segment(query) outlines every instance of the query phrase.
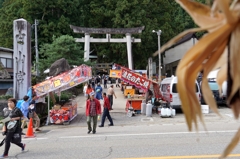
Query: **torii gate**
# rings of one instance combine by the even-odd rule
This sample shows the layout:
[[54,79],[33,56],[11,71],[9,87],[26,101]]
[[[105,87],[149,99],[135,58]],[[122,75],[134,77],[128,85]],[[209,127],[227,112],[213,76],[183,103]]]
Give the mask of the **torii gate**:
[[[84,33],[85,35],[85,37],[80,38],[76,38],[76,42],[83,42],[85,43],[84,48],[84,61],[88,61],[89,60],[90,48],[90,42],[99,43],[122,43],[126,42],[127,44],[128,61],[128,65],[129,69],[132,69],[133,67],[132,62],[132,48],[131,44],[132,42],[134,43],[141,42],[141,39],[139,39],[131,38],[131,34],[140,34],[144,28],[144,26],[140,27],[132,28],[91,28],[79,27],[71,25],[70,24],[70,28],[73,29],[74,33]],[[98,38],[94,38],[90,37],[90,34],[106,34],[106,38],[104,39]],[[111,34],[124,34],[127,36],[126,37],[119,39],[121,38],[111,38]]]

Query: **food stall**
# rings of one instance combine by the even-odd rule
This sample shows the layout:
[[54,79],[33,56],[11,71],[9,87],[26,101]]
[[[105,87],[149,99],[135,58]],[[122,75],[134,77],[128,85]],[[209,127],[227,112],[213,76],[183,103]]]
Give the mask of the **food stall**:
[[[121,79],[126,82],[130,84],[131,85],[133,85],[138,88],[142,89],[146,91],[150,88],[151,81],[150,81],[146,78],[138,74],[133,72],[130,70],[126,68],[122,67],[121,70],[122,70],[122,74]],[[136,94],[130,96],[132,97],[130,99],[129,97],[126,103],[126,112],[129,108],[130,105],[134,110],[141,110],[141,104],[144,97],[143,95],[134,95]]]
[[74,98],[69,100],[70,101],[62,104],[62,105],[58,104],[54,105],[50,111],[50,102],[49,93],[52,92],[59,94],[59,96],[62,91],[69,89],[87,81],[92,77],[91,68],[91,67],[85,65],[81,65],[59,75],[46,80],[33,86],[34,91],[38,97],[47,95],[48,93],[48,117],[49,121],[47,121],[47,123],[49,122],[55,124],[67,124],[77,116],[77,103],[75,99]]
[[124,89],[124,96],[127,97],[130,95],[130,96],[134,96],[135,92],[135,89],[132,87],[134,86],[126,85]]
[[57,124],[69,124],[71,120],[73,120],[77,115],[77,104],[76,100],[71,100],[71,101],[66,103],[62,106],[58,104],[54,105],[54,106],[50,111],[50,123]]
[[126,104],[126,109],[125,107],[126,113],[130,107],[133,108],[134,111],[141,111],[141,106],[142,100],[143,100],[145,99],[143,95],[133,95],[135,96],[131,96],[131,97],[127,99]]
[[[124,92],[124,96],[128,96],[128,94],[131,95],[127,98],[126,105],[126,110],[127,112],[130,106],[134,111],[138,111],[141,110],[141,106],[142,100],[145,100],[145,92],[152,86],[154,93],[155,98],[160,98],[160,92],[159,88],[160,88],[158,83],[154,81],[148,79],[139,73],[140,72],[144,72],[141,70],[137,71],[131,70],[127,68],[117,64],[114,64],[115,67],[119,69],[121,69],[121,77],[120,77],[122,81],[133,87],[128,87],[128,89],[125,89]],[[136,93],[135,89],[132,88],[134,87],[142,91],[138,91],[139,94],[134,94]]]
[[[158,83],[157,83],[154,81],[148,79],[138,74],[133,72],[130,70],[126,68],[122,67],[122,74],[121,79],[126,82],[144,91],[145,92],[149,89],[150,89],[151,84],[154,92],[155,98],[160,98],[160,92]],[[128,110],[128,107],[131,106],[133,110],[137,111],[141,110],[141,106],[142,100],[145,100],[145,94],[138,95],[134,94],[132,97],[127,100],[126,105],[126,110]]]

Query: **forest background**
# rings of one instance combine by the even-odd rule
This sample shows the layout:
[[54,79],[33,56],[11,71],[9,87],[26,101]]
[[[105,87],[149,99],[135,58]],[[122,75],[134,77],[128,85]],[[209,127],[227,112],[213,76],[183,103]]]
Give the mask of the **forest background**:
[[[13,48],[13,21],[20,18],[26,19],[29,23],[33,25],[36,18],[39,22],[37,28],[40,59],[39,62],[41,72],[50,66],[50,64],[61,57],[65,57],[71,65],[80,65],[84,63],[83,56],[84,43],[76,43],[74,38],[80,38],[84,36],[83,34],[76,34],[70,29],[70,25],[83,27],[102,28],[128,28],[146,26],[141,34],[131,35],[135,38],[141,38],[141,43],[132,43],[132,51],[134,63],[134,69],[146,69],[148,59],[158,48],[157,34],[152,32],[152,30],[162,30],[161,39],[161,45],[165,43],[179,33],[187,29],[197,27],[187,13],[173,0],[0,0],[0,47]],[[127,49],[125,43],[91,43],[90,50],[97,54],[98,58],[97,63],[110,63],[112,62],[127,66]],[[35,61],[34,34],[34,27],[32,27],[32,61]],[[107,36],[95,34],[91,37],[105,38]],[[123,38],[123,35],[112,35],[111,38]],[[209,3],[209,0],[195,0],[204,3]],[[158,64],[158,57],[154,57],[153,61]],[[201,37],[204,33],[197,33],[197,37]]]

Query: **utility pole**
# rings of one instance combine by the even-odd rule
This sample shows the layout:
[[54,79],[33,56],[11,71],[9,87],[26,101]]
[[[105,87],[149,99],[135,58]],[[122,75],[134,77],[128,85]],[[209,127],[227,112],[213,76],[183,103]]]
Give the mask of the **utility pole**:
[[161,57],[160,48],[161,50],[160,45],[160,36],[162,32],[161,30],[156,31],[154,30],[151,32],[156,33],[157,33],[158,37],[158,49],[159,63],[159,85],[161,82]]
[[149,79],[152,80],[152,74],[153,76],[152,69],[152,57],[148,58],[148,65],[149,75]]
[[39,24],[38,20],[35,19],[35,24],[34,22],[35,28],[35,45],[36,59],[36,76],[39,76],[39,70],[38,65],[39,61],[38,46],[37,30],[37,25]]

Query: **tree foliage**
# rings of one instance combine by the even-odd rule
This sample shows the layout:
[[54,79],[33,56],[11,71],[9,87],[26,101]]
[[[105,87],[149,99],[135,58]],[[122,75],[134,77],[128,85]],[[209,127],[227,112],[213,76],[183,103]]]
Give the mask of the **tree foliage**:
[[51,44],[47,44],[47,43],[42,45],[40,50],[39,53],[43,58],[40,59],[39,62],[39,67],[41,72],[42,72],[48,68],[57,60],[61,58],[65,58],[71,66],[74,65],[78,66],[84,63],[83,58],[83,51],[81,51],[81,46],[77,43],[76,43],[74,38],[71,36],[67,35],[63,35],[59,37],[53,36],[53,41]]
[[[135,34],[131,36],[137,38],[141,38],[141,43],[132,43],[132,49],[134,68],[137,69],[144,69],[147,64],[147,60],[158,48],[157,37],[156,33],[152,33],[152,30],[162,30],[161,40],[161,44],[163,44],[174,36],[186,29],[196,27],[192,20],[186,13],[175,1],[171,0],[106,0],[102,1],[96,0],[56,0],[52,1],[38,0],[0,0],[0,29],[0,46],[4,47],[13,48],[13,20],[21,18],[26,19],[29,23],[33,24],[35,19],[39,20],[38,29],[38,40],[41,50],[44,50],[47,45],[52,45],[53,40],[53,36],[59,37],[62,35],[68,35],[76,38],[85,36],[82,34],[76,34],[70,29],[69,24],[83,27],[104,28],[127,28],[145,26],[145,28],[141,34]],[[99,63],[106,62],[115,62],[127,66],[127,52],[126,43],[91,43],[91,50],[97,54]],[[101,38],[105,38],[107,35],[95,34],[90,37]],[[122,38],[126,35],[116,35],[112,35],[112,38]],[[46,56],[41,53],[40,58],[46,58]],[[32,42],[34,42],[34,36],[32,36]],[[158,61],[156,56],[154,60]],[[83,42],[79,45],[83,46]],[[202,1],[206,0],[197,0]]]
[[[134,62],[134,66],[136,69],[145,68],[147,63],[147,59],[157,50],[157,35],[152,33],[153,29],[157,30],[158,29],[164,30],[164,36],[162,36],[162,41],[167,41],[174,36],[174,30],[171,24],[171,16],[170,11],[173,9],[171,5],[168,0],[154,0],[156,1],[146,0],[141,1],[139,0],[135,0],[131,1],[125,0],[120,1],[116,0],[108,0],[102,1],[94,0],[88,3],[89,8],[88,21],[85,21],[86,27],[95,27],[118,28],[130,28],[134,27],[145,26],[144,31],[140,34],[132,35],[132,37],[137,38],[141,38],[142,43],[136,43],[132,44],[132,51]],[[127,66],[127,49],[125,43],[120,43],[116,44],[93,44],[93,48],[97,53],[100,61],[109,62],[109,59],[112,59],[112,61]],[[122,38],[126,35],[112,35],[113,38]],[[96,35],[96,37],[102,37],[106,35]]]

